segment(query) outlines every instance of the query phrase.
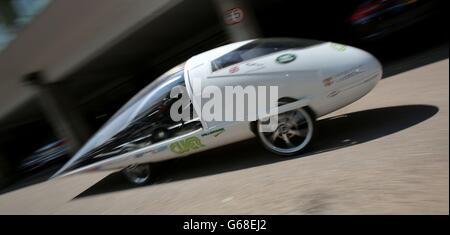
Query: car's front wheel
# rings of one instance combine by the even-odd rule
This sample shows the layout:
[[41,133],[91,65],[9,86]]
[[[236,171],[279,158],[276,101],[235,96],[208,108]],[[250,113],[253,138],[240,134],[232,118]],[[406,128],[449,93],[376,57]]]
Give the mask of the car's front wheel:
[[122,173],[125,178],[130,182],[137,185],[143,185],[148,184],[152,181],[152,177],[153,173],[152,168],[150,164],[143,164],[139,165],[132,165],[122,170]]
[[259,140],[267,150],[279,155],[290,156],[299,154],[307,149],[313,137],[315,128],[314,125],[314,120],[311,114],[304,109],[298,109],[283,113],[278,115],[278,124],[274,131],[267,132],[263,131],[263,125],[267,125],[269,121],[257,121],[257,132]]

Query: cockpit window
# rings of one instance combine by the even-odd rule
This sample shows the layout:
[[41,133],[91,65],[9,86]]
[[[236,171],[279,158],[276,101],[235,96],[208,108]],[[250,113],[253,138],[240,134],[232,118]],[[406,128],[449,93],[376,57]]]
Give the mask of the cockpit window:
[[137,94],[113,115],[110,119],[107,124],[132,106],[141,101],[142,101],[143,97],[148,95],[150,91],[158,87],[160,87],[165,83],[169,83],[175,79],[180,81],[180,82],[184,83],[183,70],[184,72],[184,63],[182,64],[177,66],[168,71],[156,79]]
[[[70,161],[64,171],[68,171],[83,166],[145,147],[164,140],[170,138],[178,136],[190,131],[201,129],[201,124],[199,120],[174,122],[170,116],[170,109],[172,104],[182,97],[170,98],[171,89],[178,86],[185,87],[183,67],[169,71],[153,82],[136,95],[107,122]],[[193,112],[193,107],[187,107]]]
[[313,40],[301,39],[279,38],[271,38],[269,39],[261,39],[255,40],[236,49],[216,59],[211,62],[213,72],[232,65],[248,60],[262,56],[281,51],[289,49],[300,49],[308,47],[322,43],[322,42]]

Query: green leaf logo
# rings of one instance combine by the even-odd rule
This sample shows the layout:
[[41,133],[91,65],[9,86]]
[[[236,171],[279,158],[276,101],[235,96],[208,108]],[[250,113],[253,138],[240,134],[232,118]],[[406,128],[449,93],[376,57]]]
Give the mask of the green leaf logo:
[[347,46],[341,44],[335,43],[331,43],[330,46],[334,49],[341,52],[345,51],[347,48]]
[[276,58],[276,62],[280,64],[286,64],[291,62],[295,60],[296,59],[296,55],[292,54],[284,54]]

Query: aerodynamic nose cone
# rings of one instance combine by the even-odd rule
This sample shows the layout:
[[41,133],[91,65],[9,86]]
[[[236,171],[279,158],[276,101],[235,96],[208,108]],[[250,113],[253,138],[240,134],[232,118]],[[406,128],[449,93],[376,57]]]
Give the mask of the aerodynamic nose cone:
[[376,74],[377,83],[381,78],[383,73],[383,69],[381,64],[377,58],[375,56],[368,52],[358,48],[353,47],[349,47],[349,57],[351,57],[352,62],[353,66],[357,67],[358,66],[367,74],[375,76]]
[[330,90],[329,96],[339,98],[342,105],[355,101],[368,93],[375,87],[382,77],[383,71],[382,66],[378,59],[370,53],[361,49],[355,47],[332,43],[329,43],[330,48],[328,60],[333,63],[328,64],[324,69],[329,69],[331,76],[323,81],[325,86]]

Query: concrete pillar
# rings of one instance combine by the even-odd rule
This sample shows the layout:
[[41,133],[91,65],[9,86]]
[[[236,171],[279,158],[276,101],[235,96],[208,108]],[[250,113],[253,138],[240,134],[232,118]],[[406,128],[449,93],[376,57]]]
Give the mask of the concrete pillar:
[[260,30],[251,5],[248,0],[215,0],[217,11],[230,38],[234,42],[241,41],[260,37],[261,35]]
[[59,87],[57,83],[46,83],[41,72],[35,72],[25,76],[25,81],[34,87],[38,92],[38,100],[42,110],[49,121],[58,138],[67,140],[70,144],[72,154],[76,152],[84,143],[89,137],[90,133],[89,129],[77,111],[73,101],[65,95],[63,90]]

